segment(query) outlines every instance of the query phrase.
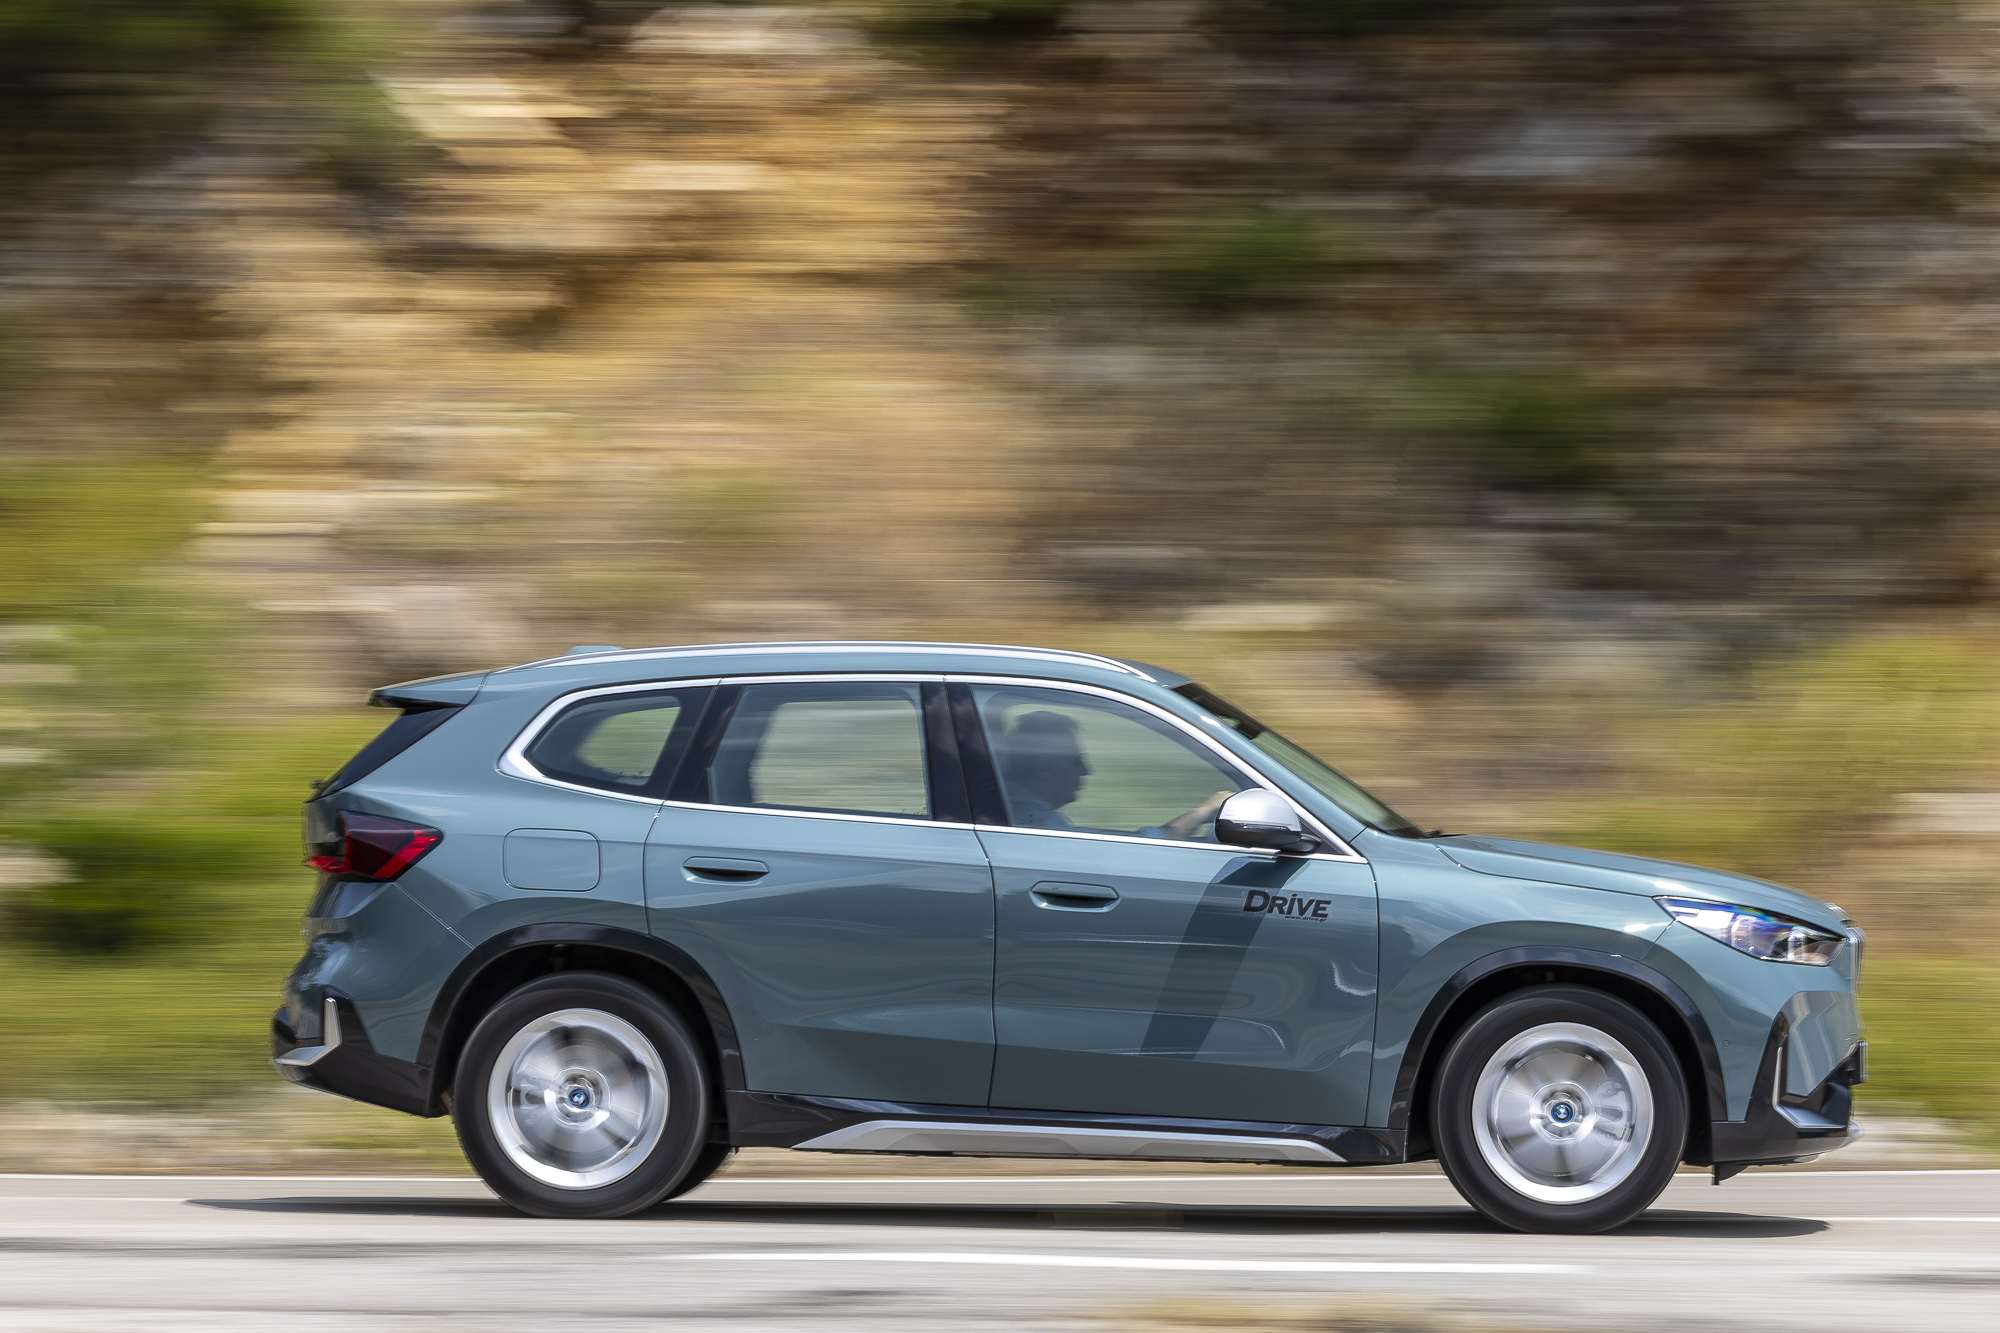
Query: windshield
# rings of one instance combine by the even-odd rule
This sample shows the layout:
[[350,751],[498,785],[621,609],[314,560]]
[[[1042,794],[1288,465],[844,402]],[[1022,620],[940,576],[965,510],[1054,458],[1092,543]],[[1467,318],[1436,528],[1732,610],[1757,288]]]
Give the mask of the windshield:
[[1425,830],[1307,751],[1200,686],[1190,683],[1175,691],[1230,727],[1350,814],[1379,829],[1399,836],[1416,838],[1425,836]]

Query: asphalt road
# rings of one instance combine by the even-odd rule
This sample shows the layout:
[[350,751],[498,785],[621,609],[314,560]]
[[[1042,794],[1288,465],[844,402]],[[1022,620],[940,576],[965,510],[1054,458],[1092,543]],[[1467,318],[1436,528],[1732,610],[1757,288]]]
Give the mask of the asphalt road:
[[[1500,1329],[2000,1329],[2000,1172],[1752,1172],[1715,1189],[1704,1176],[1682,1175],[1644,1218],[1609,1236],[1533,1237],[1499,1231],[1475,1217],[1438,1176],[1329,1172],[1247,1176],[1123,1175],[897,1179],[890,1157],[878,1177],[718,1181],[646,1216],[615,1222],[555,1223],[515,1215],[473,1180],[0,1176],[0,1330],[286,1330],[521,1330],[608,1333],[668,1327],[676,1333],[894,1333],[955,1329],[1063,1330],[1213,1329],[1216,1310],[1234,1311],[1244,1329],[1300,1329],[1279,1315],[1395,1306]],[[1206,1311],[1212,1322],[1177,1322],[1173,1307]]]

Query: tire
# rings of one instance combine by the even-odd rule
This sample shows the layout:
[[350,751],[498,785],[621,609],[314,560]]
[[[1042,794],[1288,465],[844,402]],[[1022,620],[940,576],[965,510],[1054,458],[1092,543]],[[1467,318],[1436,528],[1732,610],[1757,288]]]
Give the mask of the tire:
[[673,1192],[702,1158],[710,1120],[711,1087],[700,1049],[683,1021],[651,991],[615,974],[581,971],[556,973],[525,984],[497,1003],[479,1022],[461,1054],[453,1089],[454,1120],[461,1144],[473,1168],[499,1196],[525,1213],[550,1218],[615,1218],[645,1209]]
[[711,1143],[704,1146],[693,1164],[682,1178],[659,1201],[665,1202],[678,1198],[706,1182],[733,1155],[735,1148],[731,1145],[723,1143]]
[[1619,1227],[1647,1208],[1669,1183],[1685,1148],[1689,1111],[1685,1080],[1677,1059],[1656,1026],[1634,1007],[1603,992],[1576,986],[1543,986],[1505,996],[1477,1014],[1448,1046],[1435,1085],[1430,1118],[1440,1163],[1461,1195],[1488,1219],[1523,1232],[1585,1234]]

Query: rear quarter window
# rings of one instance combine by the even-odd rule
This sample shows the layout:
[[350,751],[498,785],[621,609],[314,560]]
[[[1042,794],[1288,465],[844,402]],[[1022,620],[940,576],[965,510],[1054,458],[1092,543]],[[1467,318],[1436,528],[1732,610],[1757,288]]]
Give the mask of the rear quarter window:
[[522,752],[530,764],[544,775],[569,783],[629,794],[656,794],[671,775],[672,764],[685,742],[707,693],[706,689],[635,692],[589,698],[570,706],[549,723]]

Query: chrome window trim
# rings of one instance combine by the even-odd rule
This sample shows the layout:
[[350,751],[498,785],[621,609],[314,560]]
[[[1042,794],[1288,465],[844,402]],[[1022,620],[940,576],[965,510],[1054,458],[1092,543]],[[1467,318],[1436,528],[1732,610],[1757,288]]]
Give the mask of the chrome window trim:
[[498,771],[504,775],[566,790],[657,807],[663,803],[656,798],[569,782],[542,772],[527,759],[526,751],[556,716],[574,704],[590,698],[631,693],[712,687],[720,682],[715,678],[647,682],[586,689],[563,694],[537,712],[502,754],[497,764]]
[[1306,827],[1340,852],[1312,852],[1301,858],[1365,864],[1367,860],[1275,784],[1269,772],[1220,746],[1190,722],[1144,699],[1100,686],[1036,677],[967,675],[926,672],[861,673],[817,672],[779,676],[747,675],[664,680],[578,690],[563,694],[539,711],[502,755],[498,770],[508,776],[576,792],[663,808],[704,809],[746,814],[963,829],[986,829],[1038,836],[1210,850],[1275,859],[1279,853],[1218,843],[1070,830],[1048,830],[996,824],[958,823],[928,819],[670,801],[571,783],[541,772],[525,759],[525,751],[558,714],[583,699],[627,693],[733,685],[839,682],[874,683],[957,683],[1057,689],[1105,698],[1152,714],[1181,731],[1231,767],[1248,772],[1290,802]]
[[[946,677],[940,673],[834,673],[820,672],[779,676],[757,675],[719,678],[718,684],[748,687],[753,685],[806,683],[877,683],[904,684],[944,683]],[[702,803],[669,801],[663,804],[677,808],[704,809],[747,814],[791,816],[860,822],[971,829],[971,824],[946,822],[928,818],[837,813],[782,807],[744,807],[710,802]],[[919,698],[918,715],[920,738],[927,748],[926,723]]]
[[505,673],[568,662],[631,662],[690,657],[736,656],[788,650],[861,653],[900,650],[918,650],[939,655],[962,656],[1010,656],[1040,661],[1084,663],[1156,683],[1156,679],[1128,663],[1100,655],[1066,650],[990,644],[935,644],[918,641],[778,641],[759,643],[730,643],[686,646],[555,657],[499,669]]
[[664,808],[697,810],[752,815],[793,817],[931,828],[945,828],[969,831],[975,829],[973,824],[924,818],[817,811],[785,807],[747,807],[719,804],[667,800],[660,803]]
[[[1106,688],[1073,682],[1030,678],[953,675],[946,676],[947,683],[1004,685],[1020,688],[1048,688],[1098,696],[1145,711],[1169,723],[1234,768],[1247,771],[1286,800],[1299,815],[1305,827],[1345,854],[1313,852],[1302,858],[1367,864],[1366,860],[1276,784],[1268,771],[1221,747],[1190,722],[1146,700]],[[1026,834],[1224,850],[1237,854],[1279,855],[1220,843],[1148,838],[1078,831],[1033,829],[1012,825],[982,825],[978,828],[991,828]]]
[[[1101,833],[1091,831],[1040,829],[1011,825],[979,824],[974,826],[980,830],[1037,836],[1137,844],[1145,846],[1186,848],[1226,853],[1232,856],[1251,856],[1275,860],[1280,853],[1267,849],[1242,847],[1222,843]],[[1324,857],[1324,859],[1351,859],[1340,857]],[[1311,856],[1325,856],[1318,852]]]

